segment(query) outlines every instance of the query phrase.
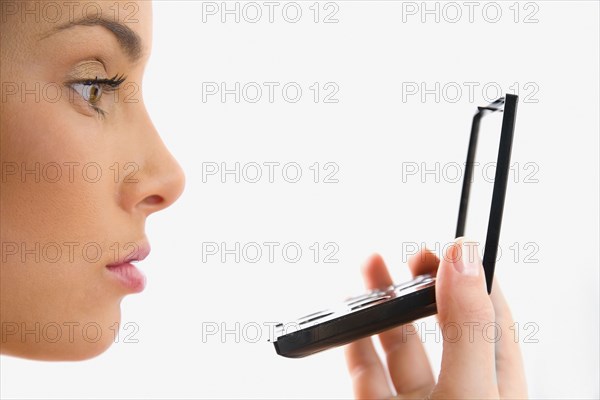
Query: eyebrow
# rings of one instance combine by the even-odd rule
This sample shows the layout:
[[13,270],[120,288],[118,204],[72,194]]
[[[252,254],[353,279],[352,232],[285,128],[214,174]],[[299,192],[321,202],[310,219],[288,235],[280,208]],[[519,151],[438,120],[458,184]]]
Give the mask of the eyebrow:
[[46,38],[58,32],[66,30],[76,26],[100,26],[110,31],[116,38],[120,46],[132,61],[136,61],[140,59],[142,54],[142,41],[139,35],[130,28],[119,22],[101,18],[95,18],[93,19],[87,18],[71,21],[55,28],[42,38]]

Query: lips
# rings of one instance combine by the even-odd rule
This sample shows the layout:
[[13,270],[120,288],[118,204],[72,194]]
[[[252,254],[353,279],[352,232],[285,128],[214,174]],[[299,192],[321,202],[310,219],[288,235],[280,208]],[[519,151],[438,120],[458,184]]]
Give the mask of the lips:
[[146,243],[135,246],[135,251],[129,250],[128,254],[124,256],[124,258],[114,263],[107,265],[106,268],[116,280],[120,284],[131,293],[138,293],[144,290],[146,283],[146,278],[142,272],[137,268],[135,267],[134,263],[144,260],[150,252],[150,246]]

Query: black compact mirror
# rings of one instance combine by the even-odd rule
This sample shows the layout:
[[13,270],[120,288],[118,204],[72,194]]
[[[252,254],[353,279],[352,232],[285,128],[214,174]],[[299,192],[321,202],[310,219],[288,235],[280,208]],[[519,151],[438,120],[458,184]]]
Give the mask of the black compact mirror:
[[[347,300],[335,308],[314,313],[288,323],[276,325],[274,345],[278,354],[285,357],[299,358],[351,342],[436,313],[435,288],[435,276],[421,275],[409,282],[371,291]],[[466,229],[473,235],[467,216],[470,201],[485,201],[486,205],[491,200],[487,228],[480,234],[476,232],[474,237],[485,237],[483,260],[488,292],[490,294],[498,251],[504,205],[510,170],[510,162],[517,108],[518,96],[509,94],[478,109],[473,118],[467,154],[455,237],[465,236]],[[484,116],[502,114],[500,136],[494,135],[487,123],[489,119]],[[483,160],[477,161],[478,143],[485,144],[482,149]],[[485,220],[485,214],[471,220],[478,221]],[[474,190],[472,183],[481,181]],[[496,162],[489,161],[496,154]]]

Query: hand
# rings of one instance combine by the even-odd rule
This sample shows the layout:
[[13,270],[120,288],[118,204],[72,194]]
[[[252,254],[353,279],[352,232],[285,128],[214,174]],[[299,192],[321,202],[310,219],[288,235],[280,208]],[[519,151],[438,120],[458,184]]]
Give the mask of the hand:
[[[410,324],[395,328],[378,335],[387,360],[387,371],[375,350],[371,338],[361,339],[346,346],[346,360],[353,384],[354,393],[357,398],[428,398],[434,399],[449,398],[527,398],[527,392],[525,378],[519,346],[509,333],[513,323],[511,313],[495,279],[491,295],[487,294],[484,271],[475,244],[458,239],[447,251],[441,263],[435,254],[423,249],[408,261],[413,276],[429,273],[437,276],[436,289],[437,315],[444,341],[441,367],[439,377],[436,383],[421,340],[414,326]],[[363,269],[364,280],[368,289],[387,287],[393,283],[382,258],[375,254],[368,260]],[[484,332],[484,326],[494,321],[502,335],[494,341],[494,329],[489,327],[489,333]],[[388,384],[390,376],[393,388]]]

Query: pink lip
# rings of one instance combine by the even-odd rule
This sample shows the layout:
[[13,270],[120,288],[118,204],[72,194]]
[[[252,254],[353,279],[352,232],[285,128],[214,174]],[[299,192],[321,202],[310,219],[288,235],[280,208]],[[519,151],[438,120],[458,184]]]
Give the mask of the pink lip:
[[135,261],[141,261],[147,257],[150,252],[150,246],[146,243],[139,245],[135,252],[128,254],[122,259],[106,266],[107,270],[126,288],[133,293],[138,293],[144,290],[146,283],[146,278],[142,272],[131,263]]

